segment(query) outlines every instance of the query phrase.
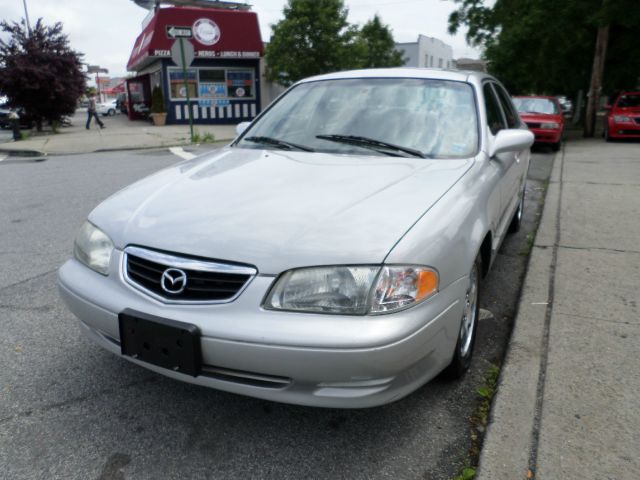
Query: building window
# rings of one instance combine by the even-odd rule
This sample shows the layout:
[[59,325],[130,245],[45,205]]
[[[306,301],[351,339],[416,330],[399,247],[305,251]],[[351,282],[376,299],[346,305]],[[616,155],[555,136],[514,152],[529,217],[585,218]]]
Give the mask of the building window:
[[[254,69],[212,68],[192,68],[187,71],[187,80],[190,98],[194,100],[218,100],[255,99]],[[179,101],[186,100],[186,92],[183,71],[177,68],[168,68],[171,101]]]
[[444,59],[440,58],[438,60],[438,68],[442,68],[443,66],[443,60]]
[[[187,98],[187,89],[185,88],[184,75],[182,70],[175,70],[169,71],[170,91],[171,99],[178,100],[182,100]],[[187,71],[187,84],[189,96],[192,99],[197,97],[197,70],[191,69]]]
[[430,56],[430,65],[428,66],[433,67],[434,65],[434,57],[432,56]]
[[228,97],[231,98],[239,98],[254,97],[253,72],[246,70],[228,70],[227,75]]

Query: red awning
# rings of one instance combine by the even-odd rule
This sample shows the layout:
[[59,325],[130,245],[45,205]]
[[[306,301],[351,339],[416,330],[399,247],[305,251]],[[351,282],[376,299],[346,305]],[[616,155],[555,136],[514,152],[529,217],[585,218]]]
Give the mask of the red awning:
[[256,12],[246,11],[177,7],[159,9],[153,18],[137,39],[127,65],[128,71],[138,71],[157,59],[171,57],[170,51],[174,41],[168,34],[171,27],[182,28],[190,28],[194,35],[190,40],[194,47],[196,58],[259,58],[264,51]]

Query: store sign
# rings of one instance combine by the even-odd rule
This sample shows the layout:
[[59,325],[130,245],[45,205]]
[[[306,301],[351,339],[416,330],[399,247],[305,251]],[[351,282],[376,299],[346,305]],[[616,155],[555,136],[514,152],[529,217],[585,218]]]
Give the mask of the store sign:
[[208,18],[200,18],[193,23],[193,32],[196,40],[204,45],[209,46],[215,45],[221,39],[221,31],[218,25],[212,20]]

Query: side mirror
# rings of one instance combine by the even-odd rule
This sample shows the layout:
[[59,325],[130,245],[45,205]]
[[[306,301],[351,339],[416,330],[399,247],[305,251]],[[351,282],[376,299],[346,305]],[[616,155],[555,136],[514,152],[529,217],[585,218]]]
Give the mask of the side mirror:
[[504,130],[500,130],[494,140],[489,151],[489,157],[492,158],[498,154],[506,152],[515,152],[523,150],[530,147],[533,143],[535,138],[533,133],[527,130],[519,129],[508,129]]
[[247,129],[251,122],[242,122],[236,126],[236,135],[239,136]]

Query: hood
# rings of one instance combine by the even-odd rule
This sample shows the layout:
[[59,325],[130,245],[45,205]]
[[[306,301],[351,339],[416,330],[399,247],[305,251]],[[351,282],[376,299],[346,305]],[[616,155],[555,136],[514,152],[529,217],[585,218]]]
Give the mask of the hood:
[[219,260],[254,265],[262,274],[276,274],[293,267],[336,264],[364,264],[381,263],[396,243],[411,227],[471,166],[472,160],[448,160],[370,156],[352,156],[316,153],[227,148],[163,170],[120,191],[97,207],[88,218],[111,237],[117,248],[134,245]]
[[640,114],[640,106],[636,106],[638,107],[615,107],[615,108],[611,110],[611,114]]

